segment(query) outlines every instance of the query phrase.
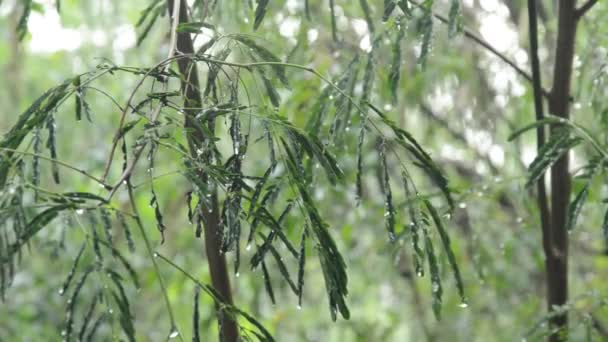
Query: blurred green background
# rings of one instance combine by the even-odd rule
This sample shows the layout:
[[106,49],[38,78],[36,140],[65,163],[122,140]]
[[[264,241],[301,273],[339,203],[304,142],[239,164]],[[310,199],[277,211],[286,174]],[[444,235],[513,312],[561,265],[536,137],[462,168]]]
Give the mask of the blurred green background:
[[[273,266],[272,276],[277,304],[270,304],[261,273],[242,266],[238,277],[232,276],[235,304],[261,321],[279,341],[507,341],[540,339],[545,310],[544,265],[536,205],[525,186],[526,166],[536,156],[533,133],[509,143],[508,134],[534,120],[531,86],[501,61],[461,34],[448,39],[447,27],[436,20],[430,53],[424,69],[417,62],[421,41],[414,22],[406,23],[398,101],[393,103],[387,81],[393,45],[388,38],[380,42],[372,101],[391,113],[391,118],[416,137],[448,174],[458,205],[447,224],[465,283],[469,306],[462,309],[445,257],[440,257],[445,292],[441,321],[434,317],[431,307],[431,282],[414,274],[410,242],[389,243],[384,226],[384,199],[380,191],[377,153],[365,154],[364,200],[356,207],[354,181],[358,129],[345,129],[346,149],[334,151],[349,180],[340,186],[319,186],[313,194],[348,265],[350,319],[331,322],[320,264],[314,257],[307,261],[303,307],[298,310],[297,299]],[[147,39],[138,47],[136,23],[149,1],[62,1],[59,15],[53,1],[36,1],[29,20],[29,32],[23,42],[18,43],[15,30],[23,7],[20,1],[0,1],[0,83],[0,132],[6,133],[21,112],[45,90],[74,75],[91,70],[105,60],[128,66],[152,66],[167,56],[169,19],[162,16],[152,27]],[[239,32],[257,36],[277,55],[294,63],[311,66],[323,74],[335,76],[343,72],[352,58],[370,48],[370,38],[360,2],[336,0],[336,23],[341,43],[333,43],[328,1],[310,0],[311,20],[304,18],[304,1],[273,1],[262,27],[253,32],[254,9],[247,0],[218,1],[208,20],[223,34]],[[0,308],[0,341],[61,341],[67,299],[58,293],[84,238],[79,224],[66,218],[44,230],[25,252]],[[607,191],[603,177],[597,178],[571,238],[571,340],[602,340],[601,327],[608,322],[606,303],[608,264],[601,229]],[[110,94],[119,104],[125,104],[138,78],[132,75],[118,74],[100,79],[95,85],[100,91],[88,91],[92,120],[74,121],[71,100],[57,111],[58,154],[63,161],[100,176],[121,111],[102,92]],[[186,194],[190,189],[187,180],[174,173],[153,182],[168,229],[164,245],[155,227],[144,164],[133,180],[140,209],[155,249],[206,283],[210,283],[202,239],[194,238],[194,227],[187,222]],[[601,1],[579,27],[575,65],[573,119],[606,144],[608,123],[607,78],[608,30],[608,5]],[[463,23],[525,69],[529,69],[525,1],[463,0]],[[136,253],[128,253],[122,232],[114,238],[142,279],[140,291],[128,288],[139,341],[162,341],[171,331],[166,307],[140,235],[134,230]],[[179,331],[184,340],[191,340],[194,284],[166,264],[159,263]],[[289,70],[292,90],[279,90],[283,101],[279,112],[301,127],[306,121],[305,104],[317,99],[324,84],[305,72]],[[554,2],[545,0],[541,34],[541,63],[545,74],[549,75],[556,31]],[[218,339],[213,302],[201,295],[201,332],[204,342]],[[80,175],[63,171],[63,184],[53,190],[90,191],[96,185]],[[177,155],[160,150],[154,172],[156,176],[180,170],[181,162]],[[78,313],[82,314],[104,279],[97,277],[95,286],[84,286]],[[118,323],[100,326],[98,340],[121,340]],[[267,155],[247,155],[250,174],[262,175]],[[381,1],[369,1],[376,31],[383,30]],[[291,237],[297,239],[299,220],[290,217],[284,224]],[[586,150],[578,149],[573,155],[573,170],[586,163]],[[406,210],[402,189],[393,186],[400,213]],[[50,164],[41,160],[43,184],[50,184]],[[450,2],[436,0],[434,10],[447,16]],[[115,204],[128,207],[127,194],[118,192]],[[210,38],[203,33],[197,39],[198,46]],[[422,188],[433,193],[420,176]],[[254,97],[265,91],[252,88]],[[247,260],[253,252],[242,249]],[[227,254],[231,271],[233,254]],[[295,272],[296,262],[286,264]],[[262,132],[251,133],[255,140]],[[583,185],[574,181],[575,190]]]

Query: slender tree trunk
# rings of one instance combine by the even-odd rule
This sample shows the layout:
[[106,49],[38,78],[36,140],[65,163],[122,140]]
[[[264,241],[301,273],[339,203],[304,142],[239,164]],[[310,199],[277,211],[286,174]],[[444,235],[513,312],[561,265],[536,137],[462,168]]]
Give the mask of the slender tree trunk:
[[[205,249],[208,261],[212,284],[222,297],[223,302],[232,306],[233,302],[229,276],[225,256],[221,251],[222,235],[220,223],[218,197],[215,187],[211,192],[210,203],[211,207],[203,211]],[[182,82],[182,90],[185,101],[185,128],[188,132],[188,140],[190,151],[193,157],[197,158],[197,150],[201,148],[205,149],[204,144],[207,138],[203,133],[196,129],[192,121],[202,106],[202,101],[198,76],[197,65],[187,58],[182,58],[177,60]],[[220,326],[220,341],[235,342],[239,340],[239,333],[237,324],[231,317],[222,313],[218,313],[218,319]],[[183,54],[194,54],[193,43],[189,33],[177,33],[177,52]],[[188,23],[188,9],[186,0],[180,0],[179,23]],[[203,183],[207,183],[208,176],[202,172],[199,173]],[[168,0],[168,6],[170,13],[173,8],[173,0]],[[214,121],[209,121],[208,125],[210,130],[214,131]]]
[[[568,299],[568,236],[566,224],[566,219],[571,187],[571,181],[569,171],[569,154],[567,153],[558,160],[551,169],[551,242],[552,248],[547,257],[546,267],[548,290],[548,311],[553,311],[555,306],[561,306],[566,304]],[[549,113],[565,119],[569,119],[571,85],[577,21],[576,0],[559,0],[558,30],[553,77],[553,86],[550,94],[549,105]],[[549,341],[564,341],[568,339],[568,317],[566,311],[553,317],[550,321],[550,328],[558,331],[550,335]]]
[[18,36],[17,30],[19,19],[22,13],[23,7],[20,2],[15,2],[12,12],[9,16],[8,43],[9,41],[10,55],[9,60],[5,67],[6,77],[10,85],[7,90],[9,103],[6,102],[7,108],[19,108],[21,96],[21,67],[23,55]]

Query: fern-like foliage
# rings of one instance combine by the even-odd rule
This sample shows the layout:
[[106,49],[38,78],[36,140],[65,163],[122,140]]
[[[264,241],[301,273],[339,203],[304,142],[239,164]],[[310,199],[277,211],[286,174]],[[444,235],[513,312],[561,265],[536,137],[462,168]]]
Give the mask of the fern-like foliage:
[[[118,66],[106,61],[91,72],[70,78],[44,93],[21,116],[0,142],[0,188],[4,189],[0,201],[0,224],[1,294],[5,292],[24,247],[34,243],[41,230],[57,226],[57,217],[67,217],[83,228],[82,246],[66,246],[74,261],[60,292],[67,297],[64,338],[94,338],[99,326],[110,320],[98,307],[102,300],[113,308],[126,340],[135,341],[136,334],[130,294],[140,287],[136,270],[122,250],[139,251],[142,245],[156,268],[170,266],[183,273],[217,304],[222,314],[248,321],[240,327],[260,340],[273,340],[271,335],[253,316],[223,302],[222,296],[166,257],[155,253],[133,196],[144,189],[131,183],[139,173],[145,154],[148,163],[143,168],[161,244],[165,241],[167,227],[163,194],[154,188],[159,150],[182,158],[182,167],[174,174],[189,182],[186,198],[188,220],[196,225],[193,237],[200,238],[210,211],[219,211],[222,253],[234,253],[234,272],[238,275],[241,269],[242,248],[256,248],[248,264],[254,269],[261,268],[268,297],[274,304],[273,265],[302,305],[307,258],[317,256],[324,277],[331,319],[349,318],[347,264],[333,230],[312,193],[319,187],[342,186],[350,180],[340,164],[349,157],[338,153],[356,147],[357,161],[355,187],[359,202],[370,200],[363,191],[370,141],[382,141],[377,153],[382,176],[386,229],[390,242],[411,238],[417,274],[424,275],[426,258],[430,275],[434,311],[439,318],[443,292],[436,246],[440,242],[464,302],[464,287],[438,202],[421,202],[413,176],[415,167],[441,192],[448,214],[454,206],[447,177],[414,135],[390,119],[390,114],[374,106],[381,45],[382,38],[394,36],[389,81],[393,102],[398,103],[402,58],[401,43],[405,36],[405,22],[413,13],[408,1],[385,1],[382,19],[387,20],[399,8],[405,15],[385,27],[385,32],[376,32],[371,53],[354,53],[346,71],[332,78],[310,67],[282,62],[282,58],[262,41],[250,35],[235,33],[215,36],[193,55],[180,54],[149,67]],[[122,116],[112,142],[105,170],[87,170],[60,160],[56,146],[62,135],[57,133],[55,122],[68,119],[58,112],[71,96],[76,121],[91,112],[86,93],[98,79],[119,75],[138,80],[125,106],[118,106]],[[201,87],[202,103],[177,104],[185,89],[171,88],[184,79],[173,68],[174,63],[186,58],[202,69],[206,82]],[[301,78],[303,74],[322,85],[312,105],[302,104],[297,113],[287,113],[291,76]],[[55,184],[74,172],[89,179],[89,191],[54,192],[46,189],[40,167],[48,162]],[[426,64],[432,33],[432,2],[426,1],[417,22],[422,39],[419,63]],[[166,9],[165,2],[155,0],[142,12],[137,27],[141,30],[136,44],[141,44]],[[559,152],[579,141],[565,136],[551,145],[554,156],[534,167],[534,174],[542,173]],[[404,214],[394,203],[396,184],[402,183],[412,204]],[[266,16],[271,2],[259,0],[255,7],[254,29],[258,29]],[[261,172],[247,163],[253,152],[267,156]],[[194,33],[211,24],[195,22],[177,27],[179,32]],[[370,31],[374,31],[367,1],[361,1]],[[336,41],[338,35],[332,2],[332,32]],[[96,273],[109,285],[102,287],[91,280]],[[120,203],[115,193],[125,193],[130,203]],[[123,234],[127,245],[118,246],[116,235]],[[93,297],[81,298],[86,287],[92,288]],[[359,124],[355,139],[350,132],[353,122]],[[197,332],[198,305],[194,307],[194,328]],[[435,226],[440,241],[436,242],[429,229]],[[301,222],[298,227],[285,225],[289,219]],[[220,205],[209,200],[219,193]],[[223,143],[233,147],[227,151],[217,146]],[[45,135],[48,157],[41,143]],[[171,314],[171,336],[176,325]],[[193,135],[205,137],[195,144]],[[362,92],[355,91],[361,81]],[[26,167],[34,177],[26,176]]]

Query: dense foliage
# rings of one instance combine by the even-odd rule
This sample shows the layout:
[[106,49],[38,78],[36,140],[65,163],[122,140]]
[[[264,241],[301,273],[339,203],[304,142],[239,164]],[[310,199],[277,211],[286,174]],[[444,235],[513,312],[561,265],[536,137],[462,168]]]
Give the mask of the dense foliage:
[[[541,75],[551,79],[558,20],[553,2],[538,1],[539,47],[529,50],[529,27],[525,1],[326,1],[174,1],[5,1],[0,4],[1,25],[7,39],[0,47],[5,66],[0,148],[0,294],[3,298],[0,340],[164,340],[232,340],[232,324],[243,340],[490,340],[537,339],[565,329],[554,320],[568,312],[571,339],[601,340],[608,337],[605,281],[608,228],[603,180],[607,157],[606,24],[599,19],[608,12],[605,2],[582,8],[575,48],[570,120],[554,110],[550,91],[542,87]],[[574,176],[565,222],[571,247],[570,295],[566,304],[546,310],[545,297],[553,290],[545,285],[546,240],[538,184],[572,150],[568,180]],[[54,28],[71,44],[40,42],[41,26]],[[537,149],[532,131],[546,132],[547,140]],[[538,116],[538,103],[549,99],[549,114]],[[541,68],[527,66],[538,52]],[[558,196],[554,183],[548,195]]]

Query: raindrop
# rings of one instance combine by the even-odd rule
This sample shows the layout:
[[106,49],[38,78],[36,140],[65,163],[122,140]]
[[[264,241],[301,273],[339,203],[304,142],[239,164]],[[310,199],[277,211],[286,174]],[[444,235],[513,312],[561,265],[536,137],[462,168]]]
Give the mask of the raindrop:
[[466,308],[468,307],[468,303],[467,303],[463,301],[463,303],[462,301],[459,305],[460,308]]
[[464,202],[460,202],[458,206],[460,207],[458,208],[465,209],[467,208],[467,204]]
[[113,314],[114,312],[114,310],[110,308],[108,311],[109,314]]
[[177,337],[178,335],[179,337],[179,332],[174,328],[173,328],[168,337],[170,338],[168,339],[172,339]]
[[302,306],[301,305],[297,305],[297,310],[301,310],[302,308]]
[[329,97],[329,100],[333,100],[334,98],[333,94],[332,96],[331,94]]
[[240,273],[238,272],[236,272],[235,276],[238,278],[240,275]]
[[159,254],[155,252],[153,255],[154,258],[158,258],[159,256]]
[[63,295],[64,293],[64,289],[62,288],[58,290],[59,295]]
[[250,251],[251,249],[251,244],[249,243],[247,244],[245,249],[247,250],[245,251]]
[[390,104],[385,104],[383,107],[383,108],[385,111],[389,111],[392,110],[392,105]]
[[439,291],[439,288],[440,286],[438,282],[433,282],[432,285],[432,290],[434,293]]
[[523,218],[521,217],[517,217],[516,222],[518,223],[522,223],[523,222]]
[[76,212],[76,214],[81,215],[85,212],[84,211],[83,209],[77,209]]

